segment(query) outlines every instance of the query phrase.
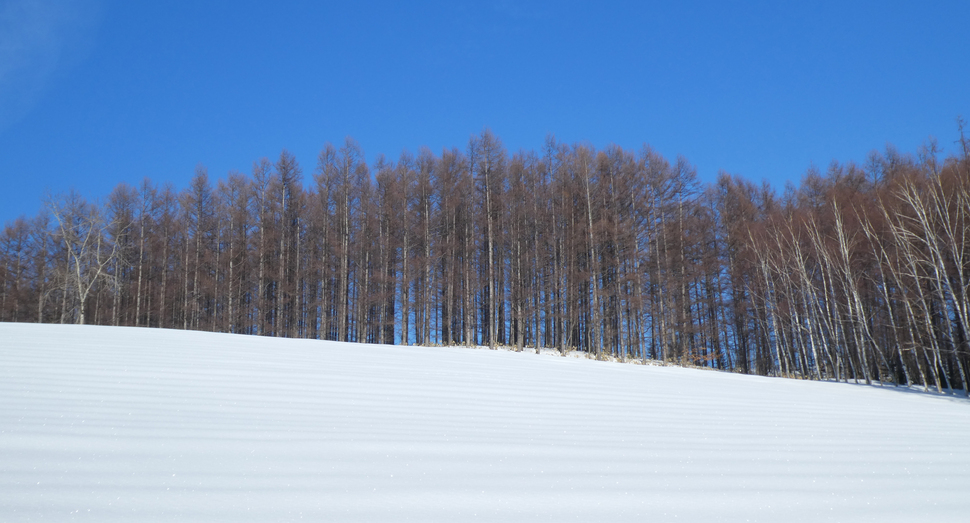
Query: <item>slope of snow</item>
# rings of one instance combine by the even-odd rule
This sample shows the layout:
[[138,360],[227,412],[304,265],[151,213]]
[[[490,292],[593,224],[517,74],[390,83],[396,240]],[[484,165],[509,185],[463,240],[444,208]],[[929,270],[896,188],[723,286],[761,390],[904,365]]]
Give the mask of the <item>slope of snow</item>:
[[343,521],[961,521],[970,510],[970,401],[868,386],[763,378],[680,368],[628,365],[475,349],[376,346],[147,329],[0,323],[0,520],[5,521]]

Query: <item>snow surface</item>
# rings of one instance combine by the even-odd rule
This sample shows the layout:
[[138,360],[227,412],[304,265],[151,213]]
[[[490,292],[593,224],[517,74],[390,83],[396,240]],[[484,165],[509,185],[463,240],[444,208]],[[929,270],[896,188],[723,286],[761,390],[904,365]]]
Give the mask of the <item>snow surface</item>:
[[379,346],[150,329],[0,323],[0,521],[285,521],[301,519],[320,521],[966,521],[970,502],[970,403],[964,399],[876,387],[756,377],[681,368],[631,365],[478,349]]

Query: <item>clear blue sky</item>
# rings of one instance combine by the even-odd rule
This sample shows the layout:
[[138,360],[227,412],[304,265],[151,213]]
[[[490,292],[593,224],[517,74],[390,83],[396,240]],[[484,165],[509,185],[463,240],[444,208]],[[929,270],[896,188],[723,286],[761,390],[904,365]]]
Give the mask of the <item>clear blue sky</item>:
[[249,172],[254,159],[277,156],[284,147],[296,155],[308,180],[322,144],[356,137],[371,161],[380,152],[395,160],[403,149],[465,147],[469,136],[490,127],[510,150],[539,149],[549,132],[566,142],[586,141],[599,148],[612,142],[635,150],[646,142],[671,159],[681,153],[697,166],[702,180],[712,181],[720,169],[780,187],[788,180],[797,182],[812,162],[824,168],[831,160],[862,162],[869,151],[890,144],[912,152],[932,134],[947,152],[955,151],[957,115],[970,116],[970,2],[622,2],[605,5],[601,2],[173,2],[0,0],[0,223],[39,211],[44,191],[63,192],[74,186],[88,197],[103,197],[122,180],[136,185],[144,177],[185,187],[197,163],[205,164],[214,178],[233,170]]

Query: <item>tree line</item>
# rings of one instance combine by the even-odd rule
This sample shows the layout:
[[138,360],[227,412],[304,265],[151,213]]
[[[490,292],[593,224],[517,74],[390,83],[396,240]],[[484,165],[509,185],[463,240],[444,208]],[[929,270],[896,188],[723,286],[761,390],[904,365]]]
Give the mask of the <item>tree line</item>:
[[357,142],[324,146],[309,177],[290,153],[255,162],[250,175],[234,172],[214,182],[201,165],[185,190],[147,180],[137,187],[119,184],[103,202],[88,201],[75,192],[48,197],[42,213],[7,223],[0,237],[0,321],[81,323],[172,328],[375,343],[511,346],[517,350],[551,348],[625,360],[656,360],[766,375],[888,383],[966,390],[970,352],[970,149],[961,129],[960,154],[943,159],[933,140],[913,156],[893,149],[870,154],[864,165],[832,163],[824,172],[811,167],[799,186],[788,185],[782,193],[723,172],[712,185],[698,182],[695,168],[683,157],[671,162],[647,146],[635,152],[612,145],[601,150],[548,138],[542,150],[510,153],[489,130],[471,138],[465,150],[404,152],[395,162],[381,155],[369,166]]

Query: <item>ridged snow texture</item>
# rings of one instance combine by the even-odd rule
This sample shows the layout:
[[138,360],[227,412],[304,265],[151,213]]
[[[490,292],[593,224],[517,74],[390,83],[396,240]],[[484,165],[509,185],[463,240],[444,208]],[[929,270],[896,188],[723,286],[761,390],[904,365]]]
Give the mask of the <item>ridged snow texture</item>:
[[970,401],[870,386],[764,378],[688,369],[611,363],[479,349],[375,346],[150,329],[16,324],[0,324],[0,521],[290,521],[615,521],[963,521],[970,511]]

